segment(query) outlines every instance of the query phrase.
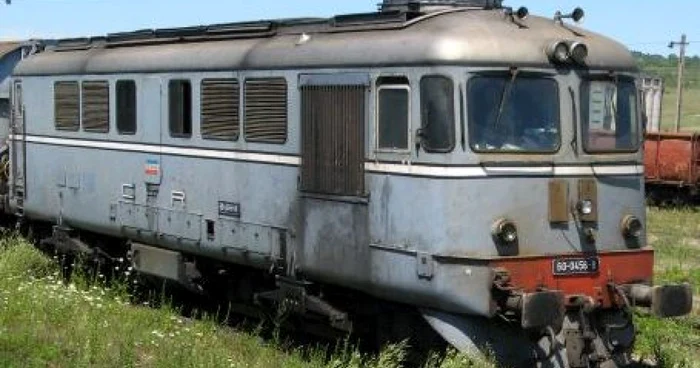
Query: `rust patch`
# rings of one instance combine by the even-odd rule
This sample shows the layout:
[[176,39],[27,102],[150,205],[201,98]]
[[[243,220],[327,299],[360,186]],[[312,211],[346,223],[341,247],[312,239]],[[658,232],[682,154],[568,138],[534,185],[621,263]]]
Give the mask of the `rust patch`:
[[552,180],[549,184],[549,221],[552,223],[568,223],[569,219],[569,189],[568,182],[563,180]]
[[653,183],[662,183],[678,185],[692,185],[700,182],[700,168],[698,168],[700,156],[700,135],[696,133],[647,133],[645,143],[645,162],[646,181]]

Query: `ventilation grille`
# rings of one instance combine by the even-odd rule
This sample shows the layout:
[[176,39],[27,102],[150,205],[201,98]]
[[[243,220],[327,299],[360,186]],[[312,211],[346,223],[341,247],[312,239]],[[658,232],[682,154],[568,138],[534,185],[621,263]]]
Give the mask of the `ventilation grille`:
[[104,133],[109,131],[109,83],[106,81],[87,81],[82,83],[82,99],[83,107],[82,112],[83,130],[89,132],[97,132]]
[[202,81],[201,96],[201,129],[203,137],[209,139],[234,140],[238,139],[239,125],[239,84],[237,80],[233,79],[206,79]]
[[79,102],[80,94],[78,82],[72,81],[67,81],[63,82],[56,82],[54,86],[55,122],[56,129],[65,130],[77,131],[80,126],[80,109]]
[[380,10],[384,12],[393,11],[415,11],[419,12],[427,10],[431,8],[456,7],[473,7],[490,9],[491,8],[497,8],[502,6],[502,0],[384,0],[379,6]]
[[307,192],[345,196],[364,196],[364,131],[366,111],[366,86],[304,86],[302,90],[302,190]]
[[247,141],[263,143],[267,143],[282,144],[286,142],[287,136],[287,87],[286,80],[282,78],[276,78],[272,79],[255,79],[247,80],[245,84],[245,137]]

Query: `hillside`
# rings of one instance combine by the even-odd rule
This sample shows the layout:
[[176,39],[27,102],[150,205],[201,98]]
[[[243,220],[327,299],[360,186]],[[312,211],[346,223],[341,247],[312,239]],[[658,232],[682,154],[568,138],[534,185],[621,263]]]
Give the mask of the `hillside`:
[[[643,72],[644,73],[661,77],[665,80],[667,88],[676,87],[677,83],[678,55],[674,54],[670,54],[665,56],[656,54],[649,54],[633,51],[633,54]],[[700,56],[696,56],[686,57],[686,67],[684,88],[700,88]]]
[[[665,82],[665,90],[662,109],[662,130],[672,130],[674,127],[676,114],[677,92],[677,78],[678,58],[675,54],[670,54],[666,56],[633,52],[641,69],[643,74],[662,77]],[[700,56],[691,56],[686,59],[686,70],[684,78],[684,99],[681,124],[683,130],[700,130]]]

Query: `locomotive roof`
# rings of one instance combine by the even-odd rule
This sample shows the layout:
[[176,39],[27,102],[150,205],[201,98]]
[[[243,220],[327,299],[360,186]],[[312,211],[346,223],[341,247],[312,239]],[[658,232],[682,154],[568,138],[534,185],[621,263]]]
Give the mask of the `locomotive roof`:
[[6,42],[0,42],[0,59],[1,59],[12,52],[13,52],[21,47],[21,42],[8,41]]
[[606,37],[566,24],[557,23],[553,19],[531,16],[523,20],[511,20],[502,9],[460,8],[425,14],[390,12],[339,16],[329,19],[304,19],[243,23],[174,29],[146,30],[87,39],[60,41],[57,46],[23,61],[15,71],[15,75],[59,75],[188,71],[312,68],[330,68],[426,65],[456,65],[553,67],[544,49],[557,40],[583,41],[590,49],[587,65],[593,69],[636,71],[636,63],[626,47]]

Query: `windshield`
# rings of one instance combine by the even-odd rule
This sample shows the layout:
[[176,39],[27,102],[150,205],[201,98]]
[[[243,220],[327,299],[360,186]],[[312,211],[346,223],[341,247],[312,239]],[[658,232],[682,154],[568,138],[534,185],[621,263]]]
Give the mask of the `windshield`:
[[588,152],[612,152],[616,151],[633,152],[639,150],[641,129],[637,107],[637,90],[634,81],[630,79],[617,82],[600,80],[584,82],[582,89],[582,104],[584,149]]
[[468,99],[470,134],[470,144],[476,152],[503,152],[524,153],[553,152],[557,151],[560,143],[560,122],[558,89],[557,84],[553,79],[537,77],[519,76],[515,75],[480,76],[470,79],[468,90]]

